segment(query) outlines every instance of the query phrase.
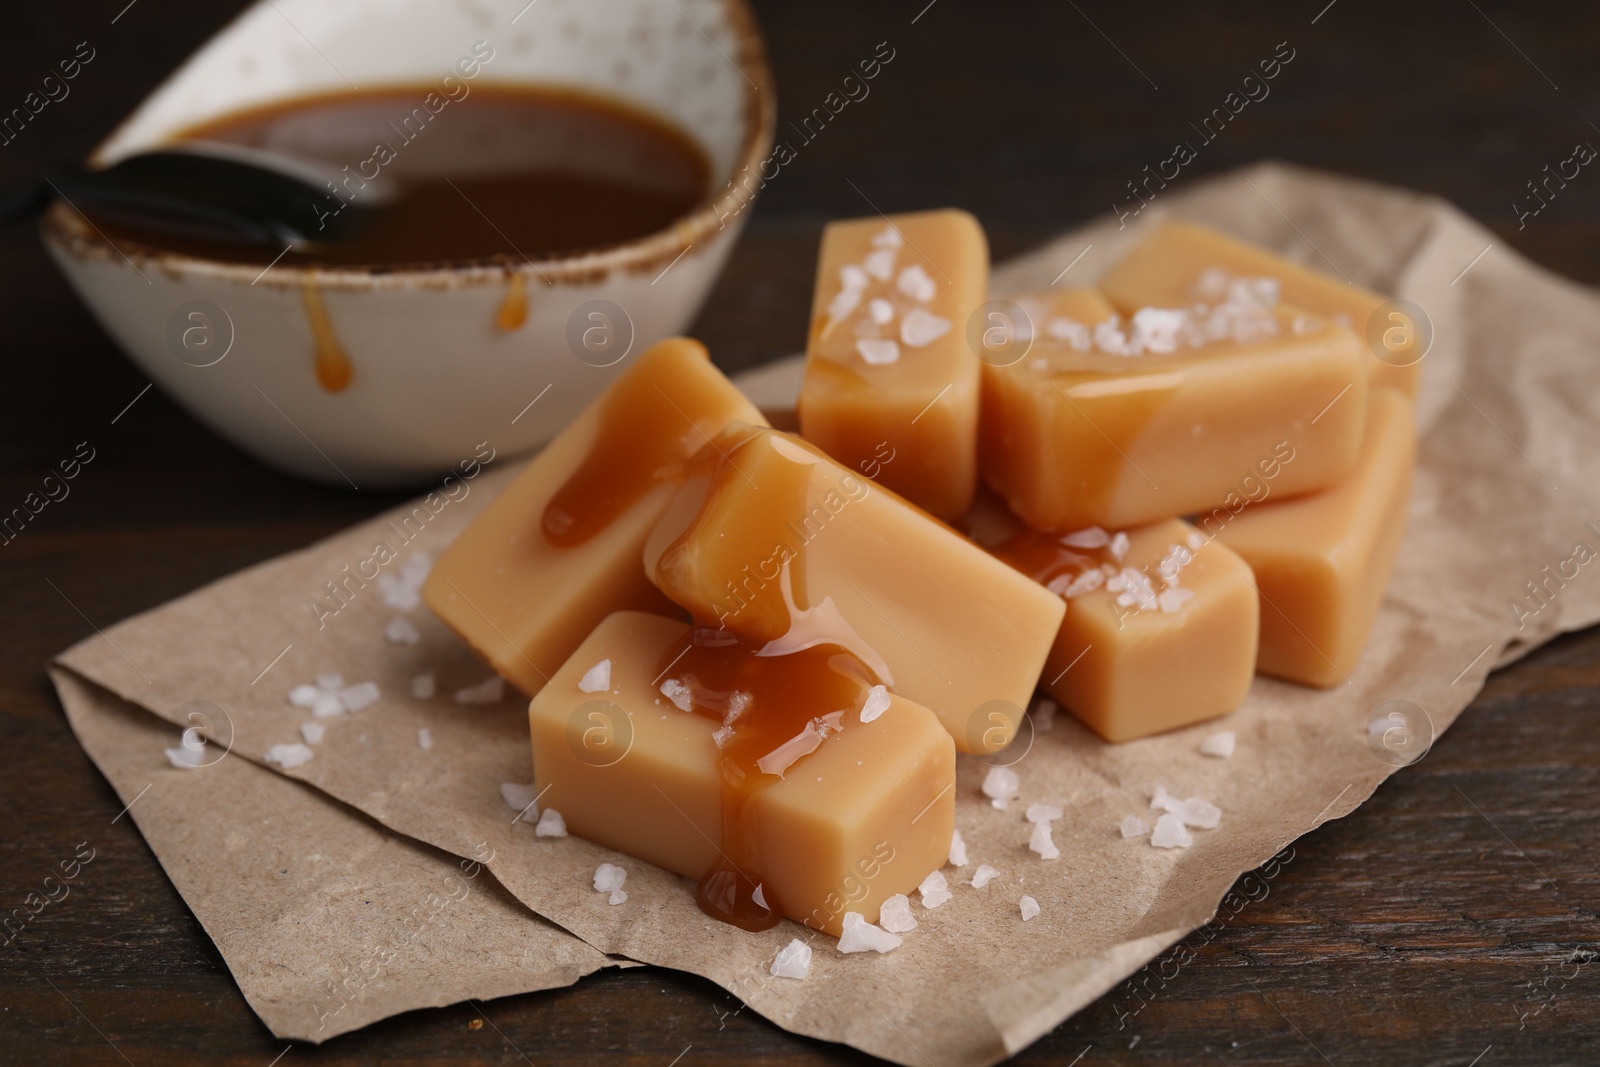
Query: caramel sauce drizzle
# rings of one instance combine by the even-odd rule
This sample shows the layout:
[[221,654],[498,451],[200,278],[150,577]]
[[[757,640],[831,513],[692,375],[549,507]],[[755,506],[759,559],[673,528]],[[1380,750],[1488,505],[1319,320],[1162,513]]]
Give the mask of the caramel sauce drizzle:
[[318,382],[325,391],[336,394],[346,389],[353,379],[353,367],[335,333],[316,281],[307,280],[302,287],[303,303],[314,341],[314,368]]

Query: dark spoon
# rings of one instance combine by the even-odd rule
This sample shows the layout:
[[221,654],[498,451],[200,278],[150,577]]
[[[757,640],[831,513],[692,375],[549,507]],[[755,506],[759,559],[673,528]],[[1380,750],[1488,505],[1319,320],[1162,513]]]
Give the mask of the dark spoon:
[[326,184],[343,176],[329,167],[233,146],[200,145],[135,154],[103,169],[81,169],[58,174],[33,187],[0,196],[0,226],[26,220],[42,212],[53,197],[59,197],[81,211],[148,231],[188,238],[250,245],[300,248],[345,240],[364,229],[393,193],[368,188],[360,203],[342,201]]

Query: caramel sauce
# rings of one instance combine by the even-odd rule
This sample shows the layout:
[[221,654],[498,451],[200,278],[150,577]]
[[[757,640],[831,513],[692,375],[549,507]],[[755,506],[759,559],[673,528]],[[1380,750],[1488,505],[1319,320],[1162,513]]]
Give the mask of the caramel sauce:
[[703,394],[691,393],[669,396],[650,374],[632,373],[621,375],[599,401],[598,428],[587,455],[547,504],[540,523],[545,539],[555,547],[571,547],[589,540],[660,483],[680,479],[690,458],[721,428],[722,416],[705,405],[711,401]]
[[354,371],[349,359],[335,333],[317,284],[308,280],[302,287],[302,300],[314,340],[314,369],[318,383],[328,393],[339,393],[348,387],[353,377]]
[[[173,142],[207,141],[265,150],[328,164],[342,175],[328,191],[325,210],[337,212],[345,202],[369,207],[378,204],[369,183],[392,183],[399,195],[367,228],[345,241],[288,250],[280,264],[390,268],[470,261],[518,262],[608,248],[666,229],[709,197],[711,165],[700,146],[678,127],[620,101],[568,89],[459,81],[453,98],[434,83],[307,96],[230,114],[178,132]],[[91,216],[113,242],[231,262],[266,265],[283,249],[184,238]]]
[[527,321],[529,306],[524,279],[521,274],[509,274],[507,290],[496,316],[496,325],[502,332],[510,332],[520,329]]
[[1107,548],[1084,548],[1065,545],[1060,534],[1025,527],[991,551],[993,555],[1038,583],[1047,586],[1059,582],[1069,582],[1085,572],[1108,565],[1121,569],[1122,564],[1114,559]]

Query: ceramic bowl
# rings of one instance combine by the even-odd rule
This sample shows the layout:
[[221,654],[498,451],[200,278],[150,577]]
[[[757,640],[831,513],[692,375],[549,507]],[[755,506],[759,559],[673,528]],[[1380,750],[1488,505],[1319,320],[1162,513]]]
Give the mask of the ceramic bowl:
[[[169,142],[184,128],[243,109],[347,89],[440,82],[462,58],[491,49],[474,82],[572,87],[621,101],[672,122],[700,145],[711,164],[711,195],[668,230],[594,253],[529,262],[380,270],[245,266],[114,245],[76,212],[58,202],[41,225],[48,249],[101,324],[154,381],[201,420],[268,464],[311,480],[366,489],[420,484],[491,448],[499,457],[525,452],[548,440],[645,346],[686,329],[707,295],[743,224],[759,166],[771,143],[775,102],[761,44],[744,0],[261,0],[205,45],[131,115],[90,159],[98,165]],[[331,391],[326,361],[344,358],[349,384]]]

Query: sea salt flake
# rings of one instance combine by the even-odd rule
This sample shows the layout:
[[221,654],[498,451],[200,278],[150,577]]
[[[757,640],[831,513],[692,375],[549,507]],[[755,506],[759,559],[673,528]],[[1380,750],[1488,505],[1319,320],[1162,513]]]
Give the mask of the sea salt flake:
[[1053,841],[1051,824],[1047,821],[1034,822],[1028,848],[1037,854],[1044,860],[1053,860],[1059,857],[1060,853]]
[[692,693],[688,686],[678,679],[668,679],[660,686],[660,692],[670,700],[680,711],[688,712],[692,711],[693,705]]
[[830,302],[828,312],[830,319],[834,321],[843,321],[861,304],[861,289],[846,287],[839,292]]
[[627,871],[623,868],[607,863],[602,863],[596,869],[593,879],[593,887],[597,892],[609,893],[608,903],[612,905],[620,905],[628,899],[628,895],[621,889],[627,878]]
[[318,698],[322,695],[322,691],[316,686],[302,684],[291,689],[287,698],[290,704],[297,707],[308,709],[314,706]]
[[921,348],[933,343],[949,333],[952,327],[951,321],[920,308],[913,308],[902,317],[900,328],[900,340],[909,347]]
[[433,747],[433,740],[430,728],[423,727],[418,729],[417,734],[417,742],[420,749],[429,750]]
[[1163,613],[1171,614],[1180,611],[1184,604],[1196,594],[1192,589],[1173,587],[1164,590],[1157,598],[1158,606]]
[[880,248],[868,254],[862,262],[862,268],[866,274],[881,281],[888,281],[893,275],[896,256],[896,250],[889,248]]
[[1047,584],[1047,588],[1056,595],[1071,599],[1090,593],[1105,585],[1107,580],[1105,575],[1100,569],[1091,569],[1076,575],[1059,575]]
[[1025,812],[1025,819],[1030,823],[1037,823],[1048,822],[1062,818],[1064,812],[1058,807],[1039,803],[1029,804]]
[[869,283],[869,278],[861,266],[854,264],[846,264],[840,268],[840,282],[843,289],[847,291],[855,291],[858,295]]
[[313,756],[312,750],[304,743],[292,743],[290,744],[277,744],[268,748],[263,756],[264,762],[288,769],[299,767],[310,761]]
[[453,698],[455,702],[466,705],[489,706],[499,703],[504,697],[504,679],[495,674],[475,685],[459,689],[455,693]]
[[1162,848],[1188,848],[1193,842],[1192,835],[1178,815],[1169,812],[1161,815],[1156,822],[1150,841],[1153,847]]
[[898,343],[892,339],[860,338],[856,343],[856,351],[868,365],[889,365],[898,361],[900,353]]
[[904,943],[901,937],[866,921],[859,912],[846,912],[843,918],[841,935],[838,942],[838,949],[842,954],[869,951],[884,953],[892,950]]
[[890,706],[890,697],[884,684],[873,685],[868,691],[859,714],[860,723],[871,723],[883,714]]
[[567,837],[568,833],[563,816],[555,809],[549,808],[541,812],[535,828],[535,834],[537,838],[552,837]]
[[332,693],[320,692],[311,709],[314,716],[321,718],[327,718],[341,715],[345,713],[346,707],[337,695]]
[[879,925],[885,930],[894,933],[907,933],[919,924],[911,913],[909,898],[903,894],[895,894],[884,900],[880,907]]
[[1120,825],[1120,833],[1124,839],[1148,835],[1151,831],[1151,826],[1149,822],[1135,815],[1129,815],[1124,817]]
[[601,692],[609,690],[611,683],[611,660],[606,658],[591,666],[579,680],[578,685],[580,691],[588,693]]
[[1222,731],[1207,736],[1200,744],[1199,751],[1205,755],[1226,759],[1231,757],[1235,750],[1236,736],[1234,732],[1228,731]]
[[1116,562],[1121,563],[1124,559],[1130,547],[1130,539],[1127,533],[1119,530],[1111,539],[1108,546],[1109,553]]
[[876,248],[884,248],[897,249],[902,247],[904,239],[902,233],[890,223],[883,230],[873,236],[870,241],[871,245]]
[[960,867],[965,866],[969,862],[966,845],[959,831],[954,829],[948,854],[948,863],[953,866]]
[[414,610],[421,602],[420,583],[412,584],[400,575],[384,573],[378,576],[377,582],[383,601],[387,607],[402,611]]
[[1205,545],[1205,538],[1197,531],[1191,530],[1186,536],[1186,542],[1188,547],[1193,551],[1198,551]]
[[374,682],[368,681],[344,688],[339,691],[338,698],[341,705],[346,711],[354,712],[362,710],[379,700],[380,694],[379,688]]
[[938,907],[951,899],[953,895],[949,890],[947,881],[941,871],[935,870],[925,877],[918,888],[922,905],[930,910]]
[[898,276],[896,284],[898,290],[906,296],[921,303],[927,303],[933,299],[936,293],[936,284],[920,264],[913,264],[904,268]]
[[1040,906],[1032,896],[1024,895],[1019,898],[1019,908],[1022,920],[1027,923],[1040,914]]
[[1061,543],[1069,547],[1088,549],[1093,549],[1109,546],[1112,537],[1101,526],[1092,526],[1087,528],[1070,533],[1061,538]]
[[535,787],[536,783],[521,784],[510,782],[502,782],[499,787],[502,798],[507,807],[520,813],[520,820],[526,822],[535,822],[537,818],[536,802],[538,793]]
[[338,672],[321,672],[316,677],[316,686],[324,692],[333,692],[343,687],[344,683],[343,676]]
[[995,766],[990,768],[986,775],[981,787],[983,794],[990,798],[992,806],[999,810],[1006,810],[1011,799],[1015,798],[1020,789],[1020,779],[1017,773],[1008,767]]
[[325,733],[325,726],[315,720],[301,724],[300,732],[304,741],[307,745],[317,745],[323,740]]
[[1191,797],[1176,804],[1170,811],[1178,817],[1188,826],[1205,829],[1214,829],[1220,824],[1221,812],[1217,806],[1199,797]]
[[436,686],[434,675],[430,672],[425,672],[415,676],[411,679],[410,688],[411,694],[414,699],[423,700],[431,699],[435,694]]
[[971,884],[974,889],[982,889],[1000,873],[996,868],[986,864],[980,864],[974,872]]
[[812,950],[809,945],[796,938],[778,952],[771,965],[770,972],[772,976],[793,979],[805,979],[808,975],[812,957]]
[[390,643],[397,644],[414,645],[420,642],[420,632],[410,620],[402,616],[395,616],[390,619],[384,630],[384,636]]
[[873,323],[880,325],[888,324],[894,318],[894,307],[889,301],[881,298],[875,298],[868,303],[868,316]]

